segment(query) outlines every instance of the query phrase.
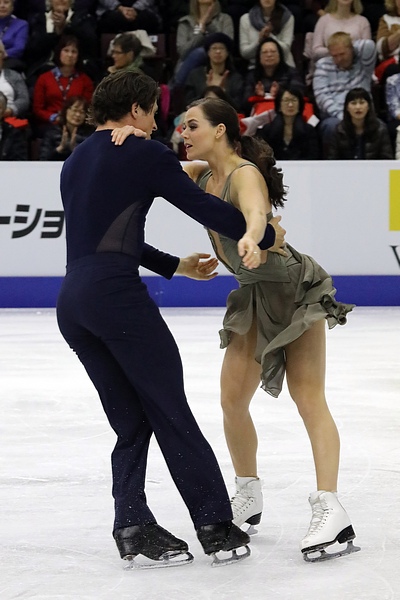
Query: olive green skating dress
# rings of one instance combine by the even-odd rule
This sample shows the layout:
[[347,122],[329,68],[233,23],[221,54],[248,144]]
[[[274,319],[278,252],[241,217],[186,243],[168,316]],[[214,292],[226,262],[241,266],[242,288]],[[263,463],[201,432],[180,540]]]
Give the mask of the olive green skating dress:
[[[298,252],[290,245],[286,245],[287,257],[268,251],[267,262],[252,270],[245,268],[237,251],[237,242],[222,235],[218,236],[224,253],[228,263],[223,259],[210,233],[210,238],[217,257],[235,277],[241,287],[229,294],[227,300],[227,309],[223,321],[223,328],[220,332],[221,349],[228,346],[232,332],[242,335],[248,332],[255,317],[257,326],[257,340],[255,360],[262,365],[261,380],[261,387],[272,396],[278,397],[281,391],[285,373],[285,346],[297,339],[316,322],[326,318],[330,329],[338,324],[343,325],[347,320],[347,313],[353,309],[355,305],[338,302],[335,298],[336,290],[329,275],[312,257]],[[198,185],[204,189],[211,174],[211,170],[205,170],[197,180]],[[232,204],[229,193],[230,175],[227,180],[222,193],[222,198]],[[271,211],[267,216],[268,222],[273,216]],[[244,166],[247,162],[241,164],[237,168]]]

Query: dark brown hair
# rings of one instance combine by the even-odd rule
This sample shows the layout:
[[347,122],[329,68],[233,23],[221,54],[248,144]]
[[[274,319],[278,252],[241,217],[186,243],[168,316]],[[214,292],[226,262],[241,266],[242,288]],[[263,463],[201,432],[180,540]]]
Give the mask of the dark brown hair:
[[275,208],[282,207],[287,192],[283,182],[283,177],[282,170],[277,167],[272,148],[263,140],[249,136],[241,136],[238,116],[234,108],[225,101],[217,98],[202,98],[191,103],[188,108],[196,106],[200,107],[205,117],[214,128],[220,124],[224,124],[229,145],[244,159],[255,164],[259,169],[265,180],[268,188],[271,203]]
[[102,125],[109,121],[119,121],[130,113],[133,104],[137,103],[145,113],[149,113],[158,99],[160,92],[158,85],[153,79],[143,73],[130,71],[123,71],[108,75],[99,83],[94,92],[90,109],[90,114],[89,123],[97,125]]

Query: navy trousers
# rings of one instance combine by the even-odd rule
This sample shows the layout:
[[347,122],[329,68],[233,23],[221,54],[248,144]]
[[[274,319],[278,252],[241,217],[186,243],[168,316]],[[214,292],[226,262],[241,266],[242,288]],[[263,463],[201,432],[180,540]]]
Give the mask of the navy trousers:
[[69,265],[57,302],[57,317],[61,333],[80,359],[98,392],[109,423],[117,435],[117,442],[112,454],[113,494],[115,501],[115,516],[114,529],[157,521],[146,502],[145,489],[146,466],[150,438],[154,433],[173,479],[188,509],[195,527],[231,519],[232,515],[229,499],[215,455],[200,430],[188,405],[184,390],[182,366],[178,348],[172,335],[139,277],[137,266],[130,257],[116,253],[100,253],[77,260]]

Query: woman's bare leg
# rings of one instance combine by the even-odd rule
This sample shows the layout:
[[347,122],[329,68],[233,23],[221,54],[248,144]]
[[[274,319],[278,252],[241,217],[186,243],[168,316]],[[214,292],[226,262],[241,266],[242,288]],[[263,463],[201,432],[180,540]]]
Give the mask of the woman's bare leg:
[[325,332],[326,325],[325,320],[321,320],[286,348],[286,369],[288,389],[294,401],[303,420],[310,439],[315,465],[318,490],[336,491],[338,475],[340,447],[340,442],[337,429],[326,402],[325,395],[325,375],[326,355]]
[[240,477],[257,477],[257,434],[249,410],[251,400],[260,382],[261,367],[254,359],[257,331],[254,323],[246,335],[232,334],[231,340],[226,350],[221,373],[221,403],[223,411],[223,417],[225,436],[236,475]]

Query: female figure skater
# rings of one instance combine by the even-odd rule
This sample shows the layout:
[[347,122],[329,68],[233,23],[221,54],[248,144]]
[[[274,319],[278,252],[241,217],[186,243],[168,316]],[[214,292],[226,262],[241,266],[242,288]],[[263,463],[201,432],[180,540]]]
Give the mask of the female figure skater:
[[[221,335],[222,346],[226,348],[221,377],[221,397],[226,438],[236,475],[236,493],[232,499],[234,522],[240,526],[245,522],[256,524],[260,521],[262,509],[261,482],[257,475],[257,436],[249,410],[250,402],[261,380],[262,388],[274,397],[279,396],[285,372],[289,391],[305,424],[311,443],[316,470],[317,488],[310,496],[312,518],[308,532],[300,543],[305,560],[314,560],[307,555],[319,550],[318,559],[331,557],[342,553],[329,554],[323,549],[336,541],[348,544],[345,553],[355,551],[352,541],[355,534],[349,518],[336,496],[339,460],[339,435],[325,399],[325,319],[330,328],[346,322],[346,314],[354,307],[337,302],[331,278],[314,260],[287,246],[286,257],[274,252],[263,251],[262,265],[250,272],[242,263],[233,240],[211,231],[210,237],[217,256],[240,283],[240,288],[229,294]],[[209,169],[198,163],[186,164],[185,170],[203,189],[222,198],[243,211],[249,229],[256,225],[248,221],[249,207],[261,193],[268,220],[272,217],[272,208],[282,207],[285,196],[282,174],[276,166],[272,151],[266,143],[251,137],[240,137],[237,115],[227,103],[217,99],[202,99],[193,103],[186,113],[183,135],[188,160],[200,159],[208,162]]]

